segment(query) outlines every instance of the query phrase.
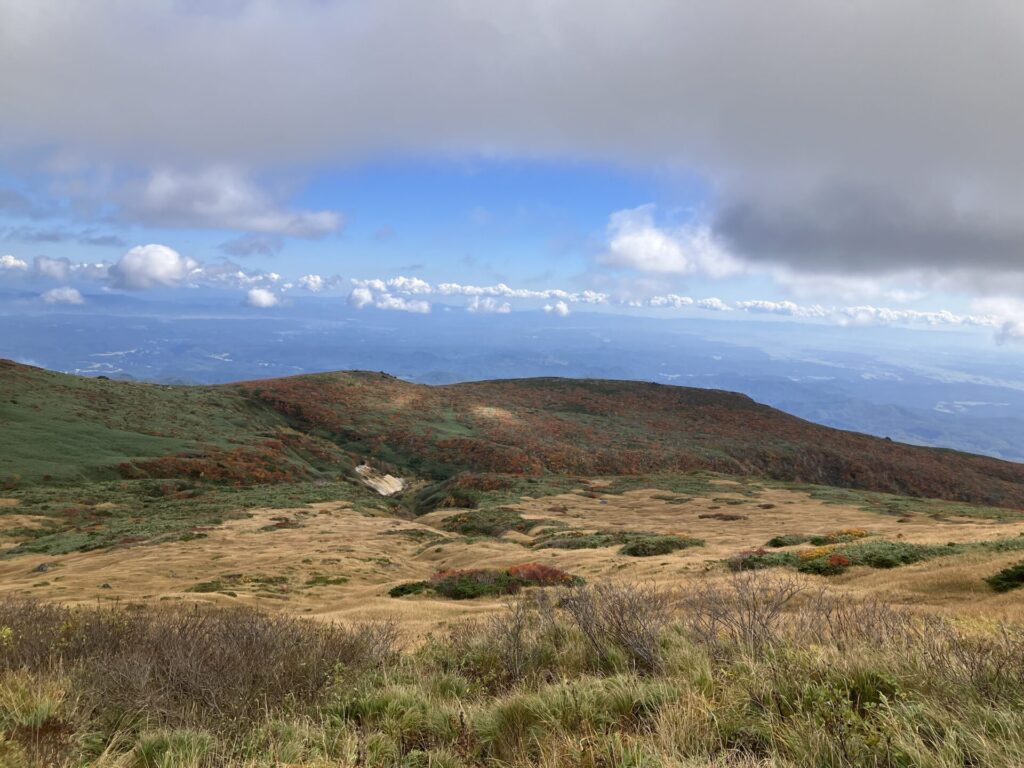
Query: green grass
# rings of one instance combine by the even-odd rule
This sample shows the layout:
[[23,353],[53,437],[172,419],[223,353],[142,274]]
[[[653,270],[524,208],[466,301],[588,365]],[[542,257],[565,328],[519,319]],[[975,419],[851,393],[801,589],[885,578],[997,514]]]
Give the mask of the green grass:
[[0,370],[4,383],[4,399],[0,401],[0,422],[5,425],[0,437],[0,479],[17,477],[26,483],[40,482],[47,476],[56,483],[115,478],[120,463],[213,447],[226,449],[258,440],[285,425],[283,418],[268,410],[256,411],[228,388],[165,386],[74,377],[35,369],[25,369],[16,373]]

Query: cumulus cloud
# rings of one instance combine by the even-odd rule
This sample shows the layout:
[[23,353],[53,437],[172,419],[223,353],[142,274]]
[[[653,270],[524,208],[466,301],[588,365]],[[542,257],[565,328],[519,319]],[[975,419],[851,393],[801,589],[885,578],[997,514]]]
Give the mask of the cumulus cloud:
[[[348,304],[357,309],[362,309],[368,306],[372,306],[379,309],[401,311],[425,314],[431,312],[431,306],[428,301],[397,296],[385,291],[376,293],[369,287],[362,285],[353,289],[348,298]],[[366,281],[370,282],[382,282],[380,281]]]
[[558,301],[553,304],[545,305],[543,308],[546,313],[552,314],[563,317],[568,316],[570,313],[569,305],[564,301]]
[[298,283],[299,287],[303,288],[308,291],[314,293],[319,293],[327,286],[327,282],[321,275],[315,274],[308,274],[299,278]]
[[75,288],[65,286],[52,289],[45,292],[41,295],[42,300],[48,304],[59,304],[80,305],[84,303],[84,299],[81,293]]
[[21,260],[10,254],[0,256],[0,270],[10,270],[27,271],[28,265],[25,261]]
[[598,259],[605,266],[634,269],[640,272],[683,275],[693,273],[701,273],[718,278],[734,275],[742,270],[741,262],[723,249],[715,240],[711,230],[704,226],[689,225],[672,229],[659,228],[654,221],[655,205],[647,204],[637,208],[618,211],[611,215],[608,227],[608,252]]
[[270,308],[279,305],[279,298],[273,291],[262,288],[252,288],[247,292],[246,304],[251,307],[258,308]]
[[474,295],[466,307],[467,311],[473,313],[489,313],[506,314],[512,311],[510,302],[500,302],[492,297],[482,298]]
[[[304,238],[316,238],[337,230],[342,225],[342,217],[337,211],[292,211],[280,207],[247,176],[236,169],[223,166],[214,166],[192,173],[164,169],[154,172],[140,185],[129,185],[121,200],[123,212],[130,218],[139,219],[149,224],[238,230],[265,235],[286,235]],[[227,242],[222,248],[234,255],[274,252],[276,242],[273,238],[245,237]]]
[[348,298],[348,303],[357,309],[361,309],[374,303],[374,296],[371,290],[365,287],[358,287],[353,289]]
[[150,244],[132,248],[121,257],[109,270],[113,287],[131,290],[141,290],[157,287],[172,287],[180,284],[200,268],[198,262],[166,246],[157,244]]
[[829,316],[829,311],[820,305],[803,306],[787,300],[779,301],[755,300],[745,300],[734,303],[735,308],[741,310],[757,314],[770,314],[808,318],[823,318]]
[[695,305],[702,309],[714,311],[732,311],[733,308],[722,300],[716,297],[712,297],[698,300]]
[[374,306],[380,309],[394,310],[425,314],[431,312],[431,306],[429,302],[421,300],[412,300],[397,296],[385,293],[377,297]]
[[658,308],[663,307],[667,307],[677,309],[688,306],[693,305],[694,300],[687,296],[683,296],[676,294],[669,294],[667,295],[659,295],[649,298],[647,302],[649,306]]

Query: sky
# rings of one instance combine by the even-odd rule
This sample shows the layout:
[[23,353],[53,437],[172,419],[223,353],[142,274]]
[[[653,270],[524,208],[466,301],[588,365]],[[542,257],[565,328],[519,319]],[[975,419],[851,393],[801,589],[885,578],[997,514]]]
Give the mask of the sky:
[[333,298],[339,307],[375,312],[501,314],[544,310],[555,320],[579,312],[962,330],[995,349],[1024,342],[1024,5],[1016,1],[892,0],[667,1],[329,0],[0,1],[0,293],[15,298],[8,313],[101,309],[107,294],[185,304],[197,296],[271,312],[308,296]]

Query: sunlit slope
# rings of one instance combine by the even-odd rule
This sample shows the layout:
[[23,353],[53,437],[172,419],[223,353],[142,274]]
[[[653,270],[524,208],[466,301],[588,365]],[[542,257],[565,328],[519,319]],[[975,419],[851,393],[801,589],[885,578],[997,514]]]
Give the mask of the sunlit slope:
[[177,387],[80,378],[4,362],[0,366],[0,479],[17,475],[28,481],[86,476],[183,477],[247,484],[350,475],[354,464],[366,460],[405,477],[440,480],[461,472],[553,473],[586,476],[706,469],[736,475],[762,477],[1016,507],[1024,506],[1024,465],[950,451],[915,447],[811,424],[733,393],[635,382],[555,379],[504,380],[435,387],[411,384],[383,374],[363,372],[319,374],[211,387]]

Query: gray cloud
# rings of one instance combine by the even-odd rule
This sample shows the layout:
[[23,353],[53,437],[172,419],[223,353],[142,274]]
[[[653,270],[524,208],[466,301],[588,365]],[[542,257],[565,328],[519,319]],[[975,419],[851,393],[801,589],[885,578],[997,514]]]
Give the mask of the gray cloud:
[[7,241],[16,241],[36,243],[51,243],[74,242],[80,245],[123,248],[128,244],[120,236],[98,232],[92,229],[70,230],[64,227],[32,227],[20,226],[3,229],[2,238]]
[[[1,152],[48,145],[105,162],[267,168],[408,153],[576,158],[696,171],[711,184],[718,232],[744,256],[822,272],[875,271],[970,262],[973,272],[1020,271],[1024,239],[1024,115],[1024,5],[1014,0],[965,3],[958,0],[866,0],[862,2],[650,0],[639,4],[592,0],[406,3],[399,0],[335,3],[264,0],[215,4],[216,12],[199,12],[203,4],[156,0],[149,3],[0,0],[0,91],[6,95]],[[226,218],[248,232],[320,231],[327,222],[264,209]],[[148,215],[157,220],[207,221],[211,218],[172,195]]]
[[259,256],[273,256],[280,252],[284,245],[282,237],[275,235],[262,235],[249,233],[226,241],[219,246],[220,250],[229,255],[238,257]]
[[4,216],[35,219],[44,218],[52,214],[54,210],[49,206],[41,204],[24,194],[15,190],[0,188],[0,215]]
[[183,172],[166,168],[153,172],[144,181],[129,185],[119,194],[122,216],[128,219],[156,225],[240,230],[271,235],[287,235],[303,238],[317,238],[340,229],[343,217],[336,211],[289,210],[281,206],[243,172],[228,166],[211,166],[195,172]]
[[957,205],[955,199],[929,199],[905,197],[881,189],[834,186],[800,199],[742,196],[730,200],[715,216],[713,230],[729,250],[753,260],[783,263],[809,272],[878,274],[915,268],[946,271],[978,265],[997,270],[1024,271],[1024,211],[1005,213]]

